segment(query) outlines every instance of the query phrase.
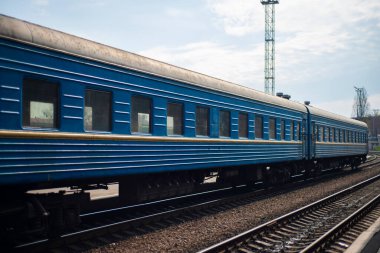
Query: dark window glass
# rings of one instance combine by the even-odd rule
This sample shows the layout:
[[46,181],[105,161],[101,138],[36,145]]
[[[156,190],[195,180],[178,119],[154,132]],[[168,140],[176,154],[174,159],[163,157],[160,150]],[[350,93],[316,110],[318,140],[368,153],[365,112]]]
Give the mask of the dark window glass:
[[201,107],[197,107],[196,110],[196,135],[205,136],[209,136],[209,108]]
[[182,135],[183,133],[183,105],[179,103],[168,103],[167,108],[167,134],[170,135]]
[[248,138],[248,114],[244,113],[239,113],[239,137],[244,138]]
[[331,140],[330,127],[325,128],[327,129],[326,133],[327,137],[326,139],[328,139],[325,141],[330,142]]
[[111,131],[111,93],[102,91],[90,90],[86,90],[85,95],[84,125],[86,131]]
[[259,138],[262,139],[263,137],[263,117],[261,116],[256,115],[255,118],[255,138]]
[[230,137],[230,112],[228,111],[220,111],[219,114],[219,135],[225,137]]
[[328,141],[328,128],[326,127],[324,127],[324,134],[323,141],[326,142]]
[[284,140],[285,138],[285,120],[281,120],[281,140]]
[[332,134],[332,142],[335,142],[336,138],[335,137],[335,129],[333,128],[331,128]]
[[315,141],[319,141],[320,139],[319,140],[320,131],[320,127],[317,125],[315,125]]
[[294,121],[291,121],[290,124],[289,134],[290,136],[290,140],[294,140]]
[[301,124],[299,121],[297,124],[297,129],[298,133],[297,140],[301,140],[301,135],[302,137],[301,132]]
[[152,103],[151,99],[146,97],[138,96],[133,96],[131,102],[131,108],[132,116],[131,114],[132,126],[132,132],[141,133],[151,133],[152,113],[151,109]]
[[269,118],[269,139],[276,139],[276,119],[274,118]]
[[344,130],[342,130],[342,142],[346,142],[346,131]]
[[59,85],[56,83],[52,83],[47,81],[31,79],[25,79],[23,85],[23,126],[35,127],[40,128],[58,128],[58,89]]

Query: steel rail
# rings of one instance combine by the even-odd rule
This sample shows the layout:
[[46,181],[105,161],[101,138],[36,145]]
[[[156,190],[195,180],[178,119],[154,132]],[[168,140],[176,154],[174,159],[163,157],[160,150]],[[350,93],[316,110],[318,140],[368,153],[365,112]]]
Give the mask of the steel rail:
[[380,202],[380,193],[370,201],[355,212],[342,221],[330,230],[320,237],[307,247],[300,253],[323,252],[326,247],[332,242],[341,234],[348,230],[351,227],[359,220],[376,207]]
[[244,232],[226,240],[211,246],[198,252],[199,253],[224,252],[232,249],[237,245],[242,244],[242,243],[255,235],[257,235],[275,226],[282,223],[293,219],[311,211],[317,209],[343,197],[380,179],[380,174],[369,179],[363,181],[350,187],[333,194],[289,213],[258,226]]

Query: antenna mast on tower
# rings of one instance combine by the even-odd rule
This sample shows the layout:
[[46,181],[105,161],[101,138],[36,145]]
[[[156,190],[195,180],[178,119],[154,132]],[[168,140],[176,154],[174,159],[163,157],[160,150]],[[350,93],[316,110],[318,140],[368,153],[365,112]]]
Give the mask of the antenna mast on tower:
[[275,95],[275,8],[274,4],[279,4],[279,0],[261,0],[261,4],[265,6],[265,93]]

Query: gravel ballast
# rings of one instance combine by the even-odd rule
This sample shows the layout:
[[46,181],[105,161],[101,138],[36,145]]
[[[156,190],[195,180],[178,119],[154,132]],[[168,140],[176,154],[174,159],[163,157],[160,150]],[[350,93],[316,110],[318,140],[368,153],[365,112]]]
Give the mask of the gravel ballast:
[[236,208],[218,213],[210,216],[206,216],[179,224],[167,228],[142,235],[131,237],[123,241],[88,251],[92,253],[109,252],[194,252],[212,245],[261,224],[320,199],[340,190],[364,180],[380,173],[380,167],[378,164],[376,167],[363,169],[362,171],[344,176],[340,178],[321,183],[278,196],[262,200]]

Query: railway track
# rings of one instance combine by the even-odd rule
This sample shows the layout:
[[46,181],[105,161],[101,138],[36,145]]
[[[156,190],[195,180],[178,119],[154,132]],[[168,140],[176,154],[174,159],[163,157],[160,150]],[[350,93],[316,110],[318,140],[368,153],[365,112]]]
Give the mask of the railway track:
[[[63,248],[75,251],[80,251],[99,246],[98,237],[105,244],[125,238],[129,236],[143,233],[153,230],[167,227],[177,223],[203,216],[208,215],[256,201],[261,199],[285,193],[307,185],[310,185],[347,173],[343,171],[332,174],[327,174],[323,177],[318,179],[305,181],[299,181],[279,188],[266,190],[260,189],[254,191],[246,187],[228,188],[180,197],[131,206],[116,208],[108,210],[86,213],[81,215],[82,225],[75,230],[66,233],[55,238],[31,238],[27,241],[19,242],[13,249],[25,252],[32,252],[45,251],[48,249]],[[366,167],[374,165],[380,161],[374,160],[361,166]],[[87,246],[79,246],[83,241],[87,241]]]
[[[341,234],[346,243],[346,248],[349,246],[347,236],[344,238],[344,232],[349,233],[349,225],[354,225],[353,221],[357,221],[375,208],[378,208],[380,197],[380,175],[378,175],[330,196],[259,226],[245,232],[201,251],[198,253],[221,252],[242,252],[246,253],[257,252],[326,252],[329,247],[336,249],[335,242],[343,247],[343,243],[337,239]],[[366,229],[362,225],[360,229]],[[379,213],[375,211],[372,215]],[[351,233],[351,240],[354,239]]]

